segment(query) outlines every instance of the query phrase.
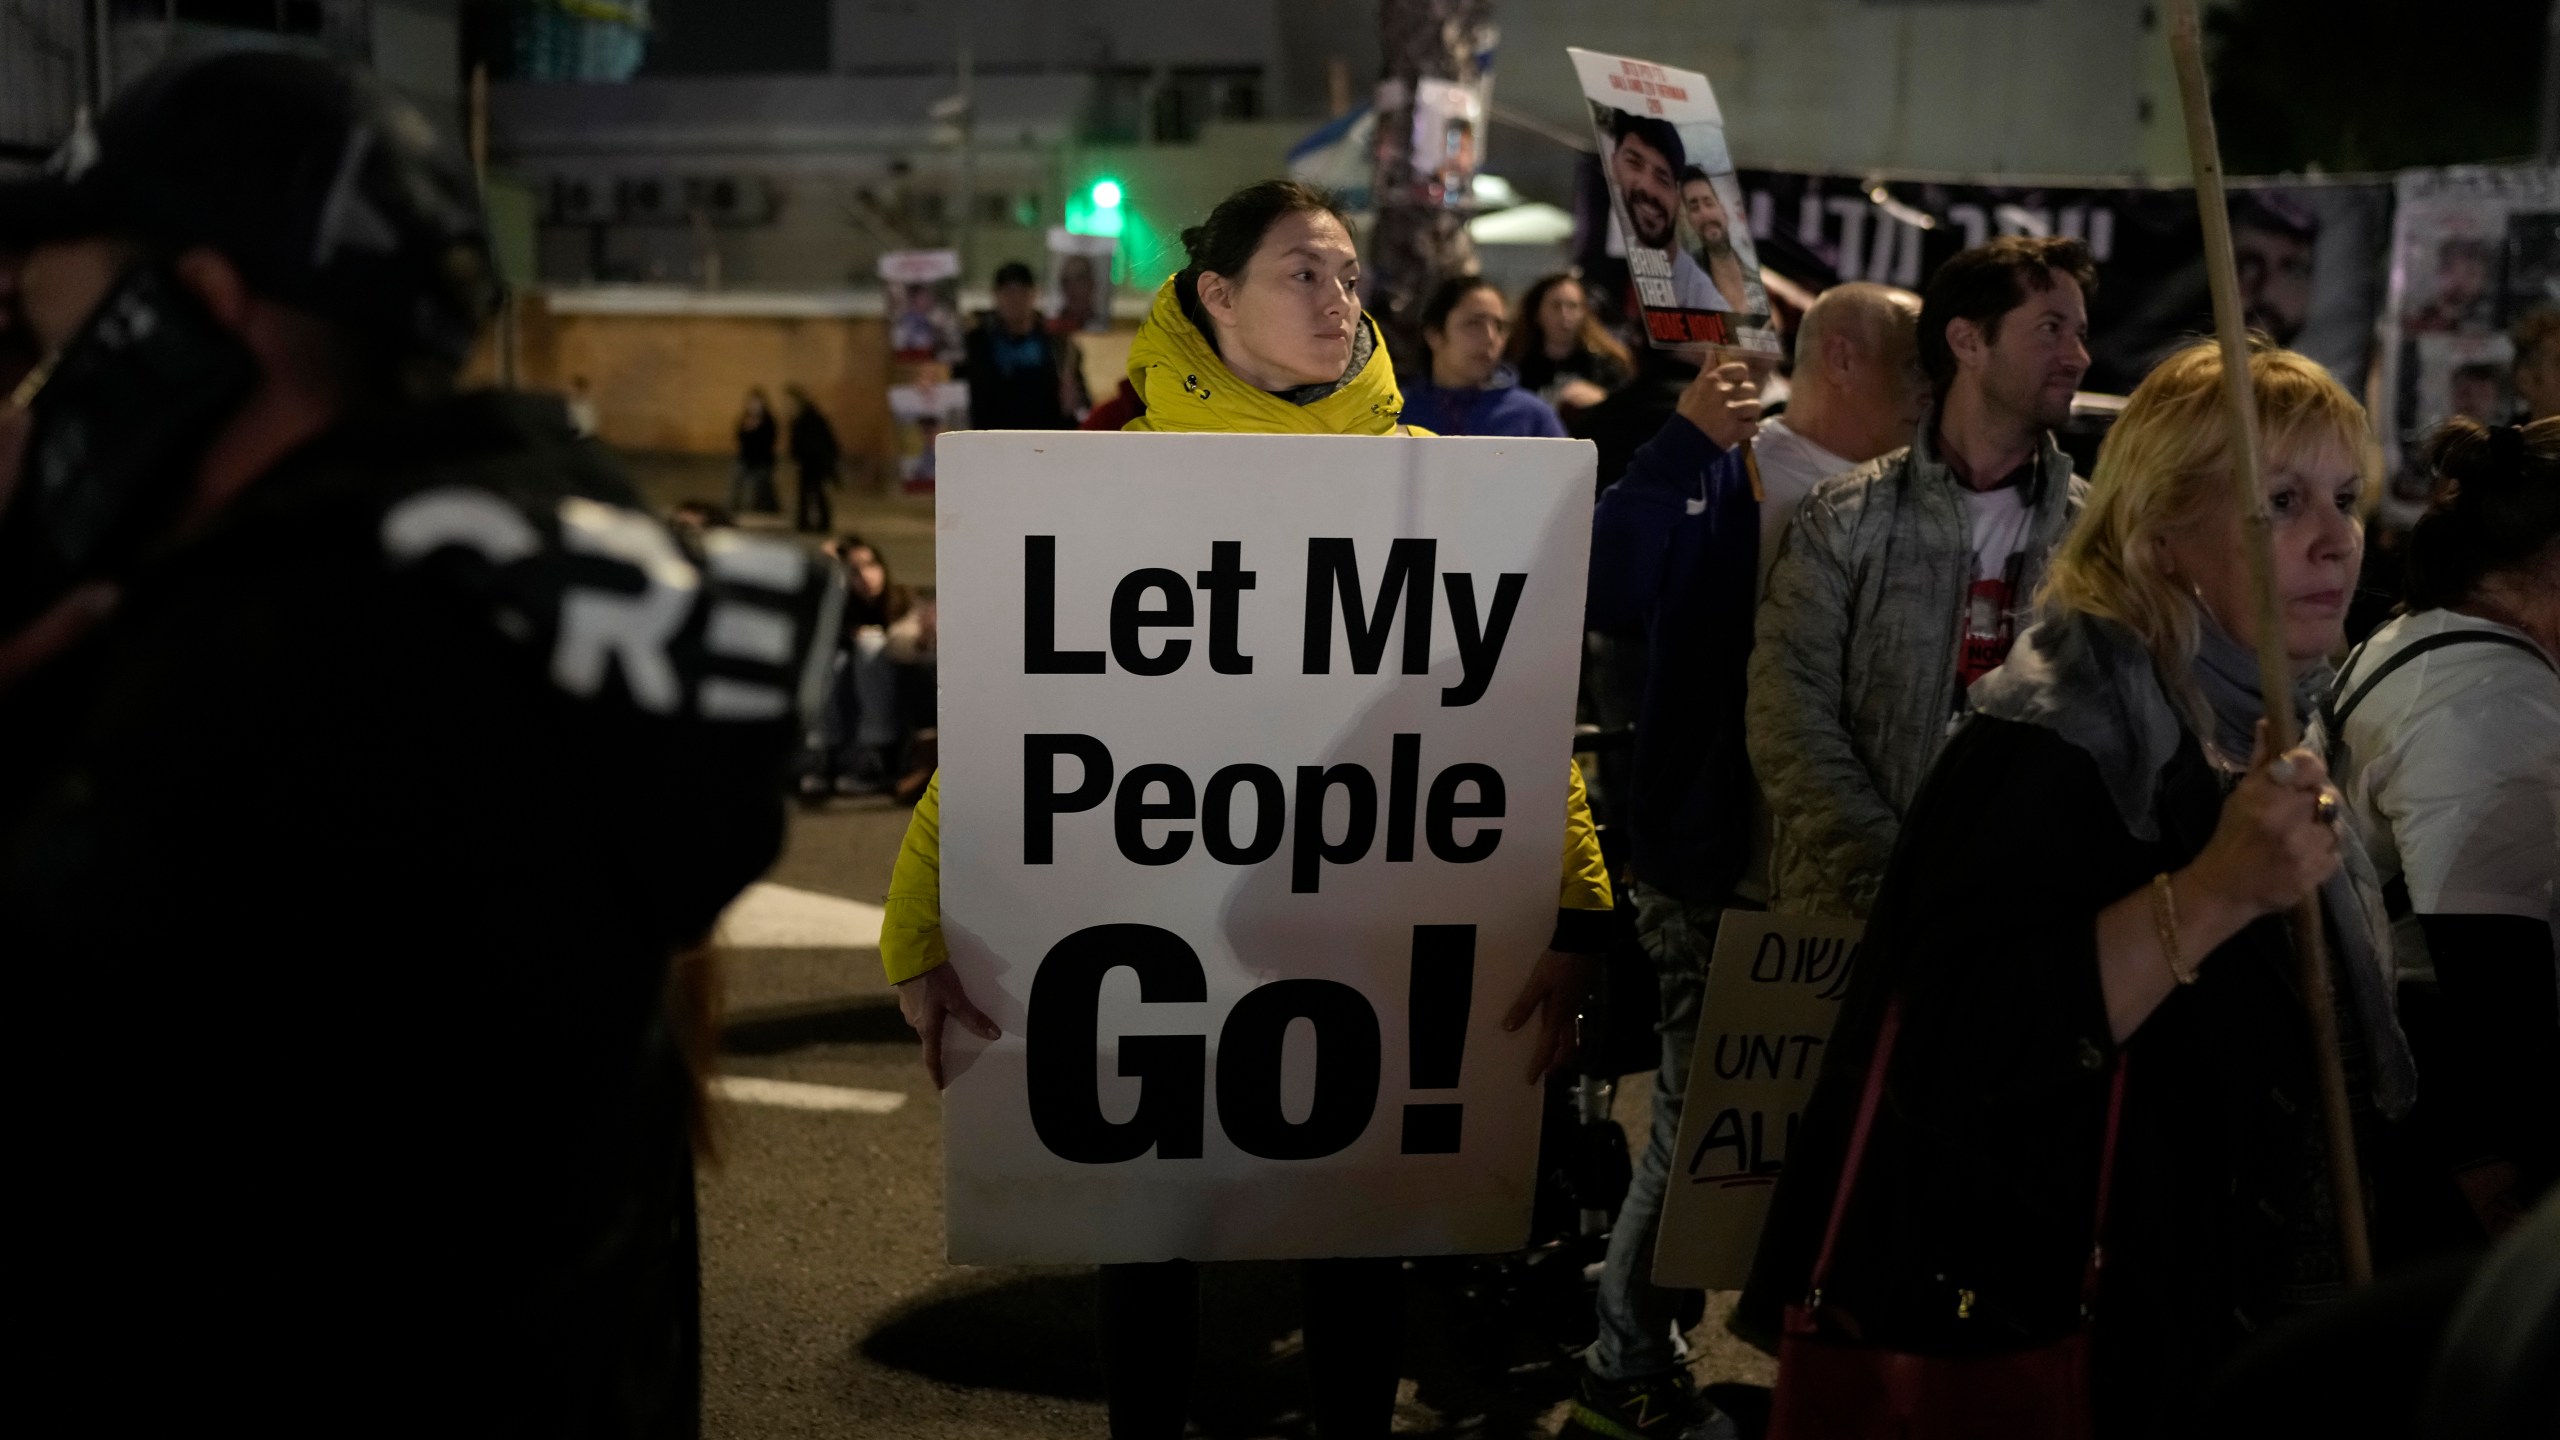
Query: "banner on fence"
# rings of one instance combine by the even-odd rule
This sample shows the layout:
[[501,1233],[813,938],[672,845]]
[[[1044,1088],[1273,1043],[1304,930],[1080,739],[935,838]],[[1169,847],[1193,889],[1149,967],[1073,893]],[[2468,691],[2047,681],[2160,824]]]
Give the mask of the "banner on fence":
[[[1997,183],[1743,171],[1750,227],[1774,258],[1784,250],[1809,268],[1790,277],[1817,289],[1848,281],[1870,281],[1920,291],[1941,263],[1963,249],[2000,235],[2059,235],[2086,240],[2096,261],[2099,288],[2089,303],[2091,365],[2084,388],[2125,395],[2166,352],[2212,332],[2210,290],[2201,257],[2200,223],[2193,189]],[[2356,394],[2364,394],[2382,296],[2392,197],[2387,181],[2281,183],[2234,181],[2229,206],[2240,282],[2250,326],[2320,362]]]

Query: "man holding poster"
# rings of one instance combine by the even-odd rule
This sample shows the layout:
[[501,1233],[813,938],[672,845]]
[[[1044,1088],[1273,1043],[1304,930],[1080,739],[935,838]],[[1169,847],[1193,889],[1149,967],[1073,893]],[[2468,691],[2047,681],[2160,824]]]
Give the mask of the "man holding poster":
[[1781,350],[1748,227],[1740,222],[1741,189],[1727,148],[1720,110],[1704,75],[1572,48],[1571,56],[1591,111],[1609,193],[1648,340],[1658,348],[1727,350],[1774,356]]
[[1512,440],[1364,446],[1340,437],[1408,434],[1385,349],[1359,304],[1350,230],[1324,195],[1285,181],[1239,191],[1184,237],[1191,264],[1165,287],[1132,348],[1131,374],[1155,437],[957,435],[943,451],[943,745],[950,769],[919,806],[888,897],[882,955],[945,1097],[950,1256],[964,1262],[1103,1262],[1101,1320],[1113,1435],[1178,1437],[1185,1422],[1202,1258],[1302,1258],[1313,1413],[1323,1437],[1386,1434],[1400,1367],[1400,1255],[1509,1250],[1528,1229],[1540,1080],[1568,1055],[1578,975],[1611,897],[1575,771],[1556,784],[1551,763],[1570,731],[1593,459],[1585,444]]

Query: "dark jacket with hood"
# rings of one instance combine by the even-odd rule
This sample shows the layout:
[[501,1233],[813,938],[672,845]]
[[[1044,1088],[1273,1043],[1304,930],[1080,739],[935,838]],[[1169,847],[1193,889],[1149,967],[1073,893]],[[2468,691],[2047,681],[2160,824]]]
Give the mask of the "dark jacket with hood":
[[1759,518],[1741,451],[1722,449],[1687,418],[1673,414],[1600,498],[1593,523],[1586,625],[1612,633],[1645,632],[1649,661],[1637,725],[1631,817],[1635,874],[1647,886],[1701,907],[1725,904],[1749,861],[1754,796],[1744,728],[1748,660],[1752,649]]
[[[1898,1001],[1901,1034],[1824,1293],[1823,1316],[1882,1345],[1940,1354],[1990,1353],[2047,1343],[2080,1325],[2080,1279],[2091,1248],[2110,1069],[2125,1066],[2125,1098],[2094,1324],[2094,1394],[2101,1436],[2191,1433],[2201,1383],[2251,1335],[2289,1314],[2343,1295],[2312,1042],[2284,919],[2265,917],[2196,962],[2199,980],[2176,990],[2121,1044],[2114,1040],[2099,983],[2095,914],[2195,857],[2217,825],[2225,785],[2194,737],[2175,720],[2138,642],[2107,621],[2033,628],[1976,692],[1983,703],[1936,759],[1903,825],[1814,1094],[1790,1146],[1751,1278],[1731,1327],[1758,1345],[1774,1346],[1783,1307],[1804,1300],[1884,1014]],[[2361,1012],[2354,997],[2388,993],[2348,969],[2376,956],[2371,901],[2347,881],[2352,865],[2325,892],[2341,1036],[2362,1121],[2406,1107],[2411,1082],[2388,1013]]]
[[[178,1416],[256,1411],[266,1434],[689,1436],[695,1432],[695,1269],[684,1072],[669,1009],[670,963],[774,857],[783,834],[778,775],[796,737],[798,676],[827,619],[828,571],[797,547],[731,537],[694,552],[652,519],[600,449],[571,443],[557,403],[484,393],[331,432],[275,467],[209,520],[127,574],[115,613],[0,700],[0,952],[16,963],[22,1093],[44,1092],[12,1136],[27,1175],[10,1271],[19,1300],[49,1317],[21,1363],[66,1386],[129,1385],[137,1314],[158,1334],[153,1383],[114,1402],[130,1420],[166,1396]],[[710,618],[734,612],[791,653],[737,654]]]

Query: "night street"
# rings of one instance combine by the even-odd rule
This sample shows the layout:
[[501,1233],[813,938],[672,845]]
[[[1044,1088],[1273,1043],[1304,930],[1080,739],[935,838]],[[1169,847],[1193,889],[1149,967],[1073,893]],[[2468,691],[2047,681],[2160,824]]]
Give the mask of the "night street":
[[[1100,1436],[1104,1422],[1089,1269],[991,1270],[942,1263],[940,1109],[870,944],[766,944],[723,949],[728,996],[725,1074],[903,1096],[887,1114],[733,1102],[720,1107],[722,1164],[701,1180],[706,1434],[732,1440],[793,1436]],[[1293,1265],[1237,1263],[1206,1271],[1197,1432],[1234,1438],[1304,1434]],[[1508,1374],[1483,1360],[1457,1361],[1449,1289],[1409,1279],[1407,1374],[1396,1423],[1399,1435],[1551,1436],[1563,1421],[1569,1376],[1552,1366]],[[792,842],[767,883],[799,894],[753,891],[744,911],[766,926],[860,924],[865,916],[811,897],[875,904],[885,888],[906,812],[866,798],[795,812]],[[1691,1337],[1705,1347],[1700,1380],[1769,1383],[1771,1362],[1724,1336],[1712,1320]],[[1644,1091],[1622,1092],[1620,1121],[1641,1135]]]

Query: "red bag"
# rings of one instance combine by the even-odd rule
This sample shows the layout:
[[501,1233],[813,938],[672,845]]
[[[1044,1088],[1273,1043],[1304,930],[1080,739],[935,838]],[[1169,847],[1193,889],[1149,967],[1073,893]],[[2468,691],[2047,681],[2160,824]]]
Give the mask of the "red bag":
[[1820,1250],[1811,1273],[1808,1301],[1786,1308],[1768,1440],[2087,1440],[2093,1433],[2089,1388],[2089,1317],[2093,1314],[2102,1255],[2094,1236],[2102,1235],[2124,1090],[2124,1059],[2119,1053],[2111,1082],[2091,1250],[2083,1272],[2081,1329],[2050,1344],[2006,1354],[1954,1357],[1917,1354],[1861,1343],[1824,1330],[1817,1316],[1843,1217],[1878,1107],[1899,1023],[1899,1001],[1887,1009]]

